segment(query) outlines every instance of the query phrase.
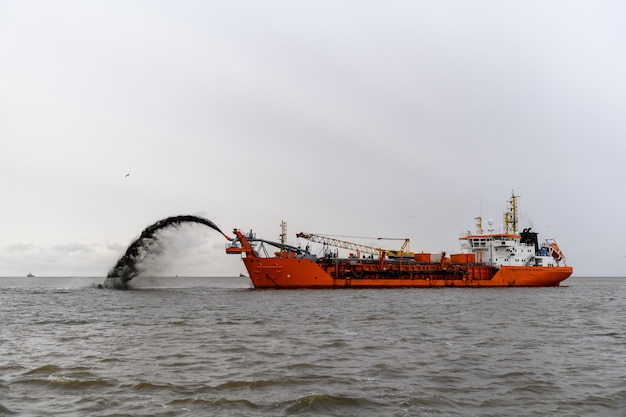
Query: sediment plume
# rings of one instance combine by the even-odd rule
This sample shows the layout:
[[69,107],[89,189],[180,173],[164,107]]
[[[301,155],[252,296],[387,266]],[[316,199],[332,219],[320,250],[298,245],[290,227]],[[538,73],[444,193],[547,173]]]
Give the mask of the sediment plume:
[[120,289],[128,289],[128,281],[140,275],[141,271],[139,267],[140,264],[152,250],[158,250],[159,238],[158,231],[171,227],[176,227],[186,223],[198,223],[209,227],[217,231],[228,239],[228,236],[223,233],[216,224],[207,219],[201,217],[190,215],[182,215],[169,217],[158,221],[144,229],[141,234],[127,249],[124,255],[119,259],[115,265],[109,272],[103,286],[107,288]]

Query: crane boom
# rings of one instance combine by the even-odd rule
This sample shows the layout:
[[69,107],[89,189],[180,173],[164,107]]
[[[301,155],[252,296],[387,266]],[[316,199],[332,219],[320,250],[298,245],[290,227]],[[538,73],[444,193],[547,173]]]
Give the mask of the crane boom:
[[390,250],[387,255],[391,258],[412,257],[414,256],[414,253],[410,251],[409,247],[410,243],[410,239],[408,238],[403,239],[399,238],[377,238],[380,240],[404,240],[403,244],[399,250]]
[[341,240],[320,235],[313,234],[300,232],[295,236],[302,238],[318,243],[350,250],[354,250],[358,252],[373,254],[382,254],[388,251],[386,249],[378,248],[346,241]]

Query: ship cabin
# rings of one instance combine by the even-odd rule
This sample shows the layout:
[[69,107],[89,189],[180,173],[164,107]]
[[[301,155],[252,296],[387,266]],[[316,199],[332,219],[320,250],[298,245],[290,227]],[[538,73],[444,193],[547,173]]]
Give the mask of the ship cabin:
[[482,217],[476,217],[476,233],[464,232],[459,239],[462,253],[473,254],[477,262],[484,263],[498,267],[507,266],[520,266],[557,267],[561,261],[565,264],[566,260],[554,239],[546,239],[540,247],[537,233],[528,228],[519,233],[517,232],[518,220],[518,210],[517,197],[512,191],[508,209],[503,216],[503,229],[498,232],[493,226],[493,220],[489,219],[487,233],[483,233]]
[[521,234],[513,233],[478,234],[470,234],[469,232],[459,238],[462,253],[473,254],[477,262],[492,265],[499,267],[504,266],[558,266],[558,260],[549,244],[545,244],[539,247],[536,233],[526,229]]

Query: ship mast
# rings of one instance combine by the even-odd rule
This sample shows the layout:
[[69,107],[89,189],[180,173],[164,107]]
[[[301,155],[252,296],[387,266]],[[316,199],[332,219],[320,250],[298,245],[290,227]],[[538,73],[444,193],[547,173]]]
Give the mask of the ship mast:
[[518,217],[518,203],[517,201],[520,196],[519,195],[515,195],[513,191],[511,193],[511,197],[508,201],[508,210],[504,214],[504,232],[508,234],[510,233],[515,234],[517,233]]
[[281,252],[283,255],[286,251],[285,247],[287,236],[287,224],[285,221],[281,221],[280,225],[281,227],[281,233],[279,236],[280,241],[281,245]]
[[476,230],[478,234],[483,234],[482,220],[482,216],[480,216],[475,218],[476,222]]

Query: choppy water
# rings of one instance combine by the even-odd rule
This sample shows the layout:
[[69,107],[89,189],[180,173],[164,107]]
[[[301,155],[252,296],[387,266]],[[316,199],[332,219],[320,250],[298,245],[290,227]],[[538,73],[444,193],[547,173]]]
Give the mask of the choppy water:
[[144,288],[128,291],[100,290],[93,287],[103,278],[0,278],[0,416],[545,416],[626,416],[626,278],[571,278],[560,288],[349,290],[249,290],[247,281],[239,278],[184,278],[136,279],[135,284]]

